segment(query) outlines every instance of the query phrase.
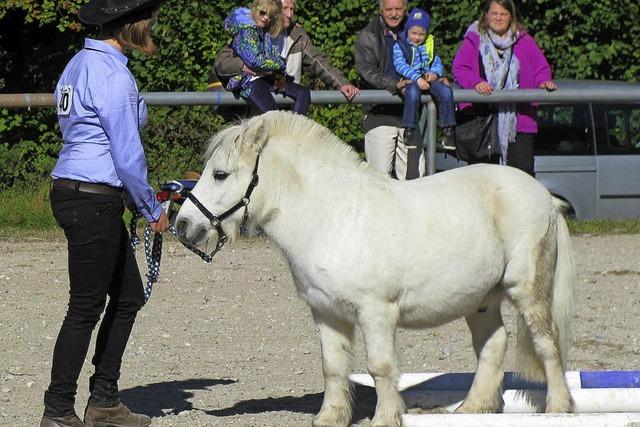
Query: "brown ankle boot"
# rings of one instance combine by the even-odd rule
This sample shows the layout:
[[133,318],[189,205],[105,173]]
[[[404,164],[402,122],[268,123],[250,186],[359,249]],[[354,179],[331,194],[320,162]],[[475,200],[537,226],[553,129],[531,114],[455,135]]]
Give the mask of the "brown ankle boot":
[[42,421],[41,419],[40,427],[85,427],[85,424],[74,414],[62,417],[51,417],[43,416]]
[[145,415],[132,413],[124,404],[120,403],[112,408],[106,408],[87,406],[85,413],[84,419],[86,427],[143,427],[151,425],[151,418]]

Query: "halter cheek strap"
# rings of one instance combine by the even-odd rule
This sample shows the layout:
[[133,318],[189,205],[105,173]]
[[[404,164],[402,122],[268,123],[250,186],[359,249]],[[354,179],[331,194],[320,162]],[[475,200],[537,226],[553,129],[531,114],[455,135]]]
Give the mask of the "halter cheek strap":
[[[248,216],[248,206],[250,202],[250,197],[253,191],[258,184],[259,180],[258,172],[259,158],[259,154],[256,159],[252,174],[252,178],[248,186],[242,199],[229,209],[218,216],[213,215],[196,197],[191,191],[187,197],[200,211],[210,222],[210,223],[216,230],[218,234],[218,240],[215,248],[212,253],[205,258],[205,261],[210,262],[213,256],[222,249],[228,238],[221,225],[223,221],[232,215],[244,206],[245,210],[243,217],[243,224]],[[188,248],[193,245],[185,244]]]

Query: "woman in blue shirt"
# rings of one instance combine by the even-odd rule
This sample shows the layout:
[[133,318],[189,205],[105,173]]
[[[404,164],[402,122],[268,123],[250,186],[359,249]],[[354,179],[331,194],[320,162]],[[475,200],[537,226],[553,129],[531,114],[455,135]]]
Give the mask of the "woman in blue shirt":
[[[99,425],[120,426],[148,426],[151,422],[149,417],[132,413],[120,402],[117,382],[119,378],[123,354],[138,311],[144,303],[143,285],[123,219],[125,197],[129,198],[151,225],[153,231],[162,232],[168,230],[168,219],[147,180],[147,166],[139,132],[147,118],[147,109],[127,64],[126,50],[136,50],[151,54],[156,50],[151,35],[162,0],[92,0],[79,10],[79,19],[87,25],[100,25],[100,36],[96,39],[87,38],[83,49],[70,60],[62,74],[55,90],[58,117],[64,143],[52,175],[51,205],[54,216],[64,231],[68,242],[68,261],[70,288],[68,309],[54,348],[50,385],[44,396],[45,411],[40,427]],[[97,335],[95,352],[92,361],[96,371],[90,379],[90,398],[84,414],[84,423],[77,417],[74,409],[77,380],[87,353],[92,333],[104,310],[104,315]]]

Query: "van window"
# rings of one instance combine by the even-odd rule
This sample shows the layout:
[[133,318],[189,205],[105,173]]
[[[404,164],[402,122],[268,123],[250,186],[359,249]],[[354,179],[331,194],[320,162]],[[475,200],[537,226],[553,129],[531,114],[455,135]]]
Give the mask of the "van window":
[[631,110],[629,116],[629,132],[631,143],[636,149],[640,149],[640,107]]
[[588,104],[566,105],[556,105],[544,104],[538,106],[538,133],[536,138],[535,155],[586,155],[593,154],[593,150],[591,126],[591,117]]
[[602,105],[597,108],[596,113],[596,132],[598,143],[598,153],[603,155],[630,154],[640,154],[640,106],[636,105],[622,106],[610,106]]

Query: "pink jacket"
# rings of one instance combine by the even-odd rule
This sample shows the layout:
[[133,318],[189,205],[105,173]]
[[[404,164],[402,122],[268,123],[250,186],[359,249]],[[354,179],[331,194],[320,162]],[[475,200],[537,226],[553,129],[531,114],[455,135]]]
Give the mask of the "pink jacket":
[[[520,61],[519,82],[519,88],[528,89],[538,88],[543,82],[552,80],[551,69],[544,55],[531,35],[522,31],[514,45],[514,55]],[[475,85],[483,81],[480,74],[480,58],[479,54],[480,36],[476,31],[468,31],[456,53],[452,66],[452,74],[455,81],[464,89],[473,89]],[[535,104],[526,103],[517,105],[517,132],[528,133],[537,133],[536,112]],[[461,108],[467,108],[472,104],[460,104]]]

